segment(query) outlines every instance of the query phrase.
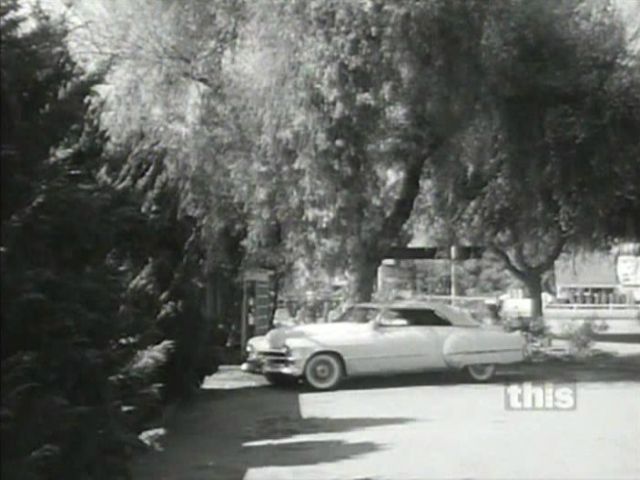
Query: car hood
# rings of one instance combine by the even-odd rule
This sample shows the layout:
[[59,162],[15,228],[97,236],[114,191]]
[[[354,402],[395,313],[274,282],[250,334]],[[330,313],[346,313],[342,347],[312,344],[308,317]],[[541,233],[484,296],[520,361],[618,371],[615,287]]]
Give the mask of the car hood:
[[268,344],[270,348],[282,348],[286,339],[297,338],[308,338],[314,340],[319,343],[329,342],[334,338],[343,338],[363,332],[370,327],[368,324],[346,323],[335,323],[313,324],[302,325],[286,328],[276,328],[267,333],[266,338]]

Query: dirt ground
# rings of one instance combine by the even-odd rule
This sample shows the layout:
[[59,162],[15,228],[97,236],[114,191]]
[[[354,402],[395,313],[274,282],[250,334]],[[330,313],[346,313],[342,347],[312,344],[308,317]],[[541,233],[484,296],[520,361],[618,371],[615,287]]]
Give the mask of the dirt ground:
[[[181,406],[167,423],[168,435],[161,440],[164,450],[142,454],[133,464],[135,480],[274,479],[344,479],[349,480],[435,478],[640,478],[640,354],[627,354],[616,358],[604,358],[584,363],[556,362],[516,366],[503,370],[495,383],[484,385],[465,384],[448,375],[418,375],[349,381],[337,392],[318,393],[306,391],[303,387],[280,389],[267,387],[261,377],[242,373],[235,367],[226,367],[208,379],[200,395],[194,402]],[[514,412],[506,410],[504,404],[504,384],[530,381],[575,382],[577,389],[577,408],[573,411]]]

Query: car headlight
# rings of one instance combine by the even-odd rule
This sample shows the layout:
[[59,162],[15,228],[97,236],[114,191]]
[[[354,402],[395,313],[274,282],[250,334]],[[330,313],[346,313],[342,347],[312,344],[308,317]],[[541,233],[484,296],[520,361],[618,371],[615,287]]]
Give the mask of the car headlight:
[[249,342],[245,348],[245,351],[248,353],[253,353],[255,351],[255,347],[250,343]]

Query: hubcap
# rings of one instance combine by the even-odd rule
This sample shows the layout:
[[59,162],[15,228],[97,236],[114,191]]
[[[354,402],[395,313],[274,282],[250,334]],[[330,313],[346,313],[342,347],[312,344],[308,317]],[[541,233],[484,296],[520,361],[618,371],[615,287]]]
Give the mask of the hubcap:
[[329,366],[325,364],[320,364],[316,366],[315,372],[316,376],[323,380],[329,377],[331,373],[331,370]]

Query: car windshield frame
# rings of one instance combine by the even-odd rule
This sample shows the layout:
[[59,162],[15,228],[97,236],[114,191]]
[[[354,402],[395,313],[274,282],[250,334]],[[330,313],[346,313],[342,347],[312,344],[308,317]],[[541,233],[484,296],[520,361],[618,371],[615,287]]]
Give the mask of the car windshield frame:
[[[357,304],[349,307],[337,318],[331,323],[351,323],[364,324],[369,323],[380,314],[383,310],[381,307],[372,305],[361,305]],[[352,319],[349,317],[353,317],[355,312],[363,312],[361,319]]]
[[[478,327],[479,324],[469,313],[462,309],[442,304],[384,304],[363,303],[351,305],[338,317],[331,323],[355,323],[364,324],[369,323],[384,311],[389,311],[400,312],[403,310],[431,310],[435,315],[440,317],[449,322],[451,327]],[[354,312],[359,310],[364,310],[368,313],[360,319],[356,320],[348,319]],[[445,325],[433,325],[436,326],[447,326]]]

